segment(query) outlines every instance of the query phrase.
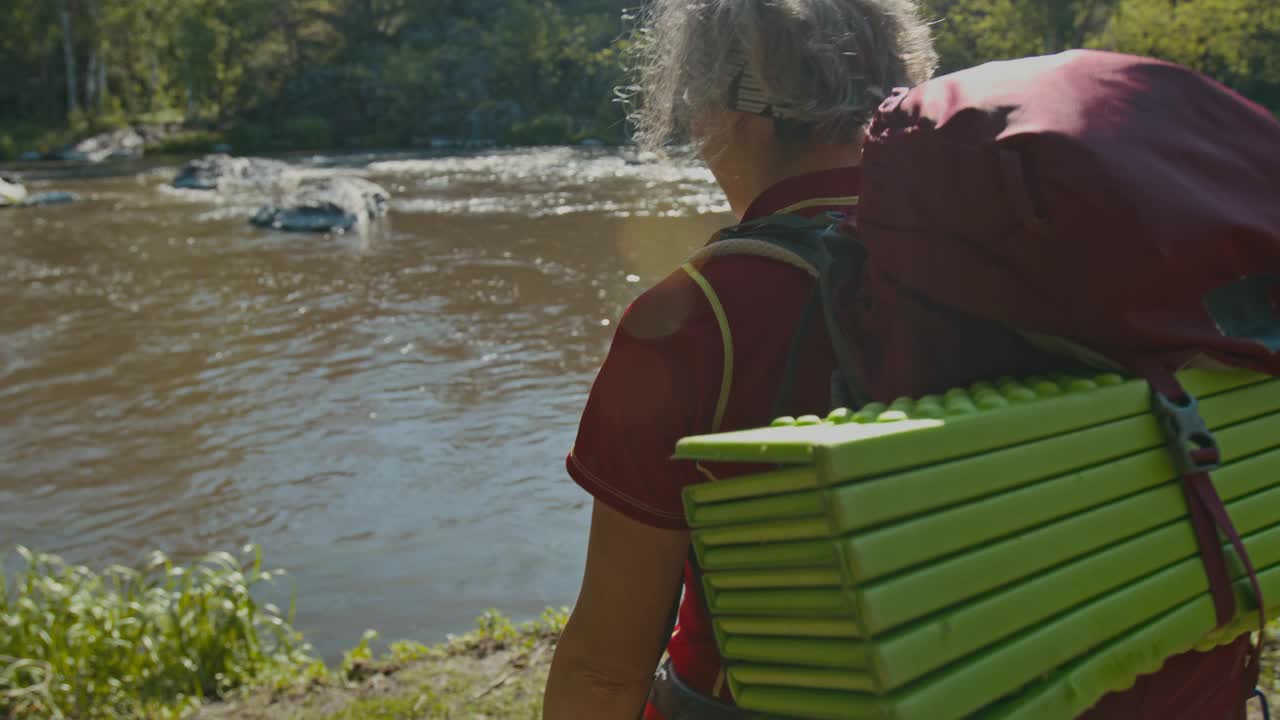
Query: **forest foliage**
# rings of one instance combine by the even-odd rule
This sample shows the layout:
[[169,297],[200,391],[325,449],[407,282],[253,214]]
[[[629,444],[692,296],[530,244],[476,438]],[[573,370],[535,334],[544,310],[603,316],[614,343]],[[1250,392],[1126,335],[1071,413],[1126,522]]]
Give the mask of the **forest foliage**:
[[[624,112],[613,89],[624,84],[628,22],[637,0],[7,0],[0,4],[0,157],[28,147],[131,122],[179,122],[209,131],[194,142],[224,138],[241,151],[318,147],[394,147],[426,142],[435,137],[485,139],[514,144],[560,143],[595,138],[614,143],[626,139]],[[1280,4],[1272,0],[923,0],[925,14],[933,20],[944,72],[988,61],[1084,46],[1169,58],[1206,72],[1274,110],[1280,110]]]

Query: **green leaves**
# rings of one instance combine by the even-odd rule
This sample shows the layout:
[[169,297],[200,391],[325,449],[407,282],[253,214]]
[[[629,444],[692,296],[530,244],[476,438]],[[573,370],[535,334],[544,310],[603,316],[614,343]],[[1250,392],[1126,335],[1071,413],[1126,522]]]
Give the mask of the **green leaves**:
[[259,550],[247,547],[247,563],[227,553],[213,553],[189,567],[177,566],[166,555],[155,553],[137,569],[113,565],[100,573],[67,564],[59,558],[19,548],[15,551],[22,567],[10,581],[0,581],[0,717],[105,718],[178,710],[207,698],[217,698],[238,687],[292,677],[316,663],[308,647],[275,606],[260,606],[253,597],[254,587],[271,580],[273,573],[262,570]]
[[1280,108],[1280,5],[1270,0],[1194,0],[1174,3],[1170,0],[1123,0],[1105,32],[1096,38],[1094,45],[1139,54],[1155,56],[1195,68],[1275,110]]
[[[83,114],[69,116],[59,3],[45,0],[6,0],[0,7],[0,158],[29,150],[47,150],[100,126],[129,119],[177,118],[225,134],[237,152],[253,153],[321,144],[365,148],[403,146],[437,136],[505,139],[514,142],[572,142],[590,137],[614,142],[625,140],[624,108],[615,99],[614,88],[628,84],[623,65],[628,42],[621,12],[636,3],[619,0],[100,0],[71,2],[71,38]],[[985,62],[1085,46],[1166,58],[1195,68],[1280,111],[1280,4],[1271,0],[921,0],[926,14],[936,20],[935,34],[944,73]],[[92,61],[105,70],[106,93],[99,103],[87,102],[103,88],[87,76]]]
[[1192,67],[1217,79],[1275,110],[1280,110],[1280,5],[1272,0],[925,0],[927,12],[939,20],[935,34],[944,73],[988,61],[1055,52],[1074,47],[1090,47],[1161,58]]
[[[13,0],[0,6],[0,127],[1,156],[58,144],[109,123],[166,116],[227,133],[237,151],[251,152],[339,142],[356,147],[401,146],[432,135],[494,137],[518,123],[557,113],[571,120],[567,129],[555,134],[557,143],[589,135],[621,140],[622,111],[612,101],[612,88],[623,81],[617,53],[622,3],[615,0],[194,0],[88,0],[68,3],[71,64],[65,59],[58,2]],[[71,125],[66,74],[75,71],[76,129],[42,141],[52,128]],[[301,117],[307,127],[285,127]]]

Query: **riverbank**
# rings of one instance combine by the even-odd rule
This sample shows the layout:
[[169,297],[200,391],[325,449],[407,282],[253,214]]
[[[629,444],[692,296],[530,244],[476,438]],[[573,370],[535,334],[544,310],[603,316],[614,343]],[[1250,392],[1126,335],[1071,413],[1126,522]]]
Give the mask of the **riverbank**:
[[[483,617],[479,630],[444,644],[405,655],[405,648],[381,660],[358,662],[346,680],[326,679],[282,690],[257,690],[231,701],[205,707],[193,717],[202,720],[415,720],[459,718],[536,720],[541,717],[542,695],[560,626],[558,616],[556,624],[535,623],[501,639],[485,628]],[[1262,687],[1268,694],[1271,709],[1280,711],[1280,627],[1273,625],[1265,651]],[[1248,720],[1264,720],[1259,702],[1250,703]]]
[[[535,629],[520,630],[509,640],[496,640],[483,629],[409,657],[396,656],[356,664],[354,674],[345,681],[329,679],[283,690],[257,690],[235,700],[205,707],[193,717],[202,720],[421,720],[441,718],[532,719],[541,718],[542,696],[558,633],[544,623]],[[1280,629],[1273,628],[1265,653],[1262,687],[1268,692],[1271,709],[1280,710]],[[1264,719],[1258,702],[1250,705],[1249,720]]]
[[[292,614],[254,600],[254,588],[281,574],[263,569],[260,555],[250,547],[243,558],[217,552],[190,566],[178,566],[156,553],[141,568],[110,567],[100,573],[64,563],[56,557],[19,550],[17,559],[25,566],[10,579],[0,574],[0,717],[12,720],[78,718],[169,720],[401,720],[457,717],[536,720],[541,714],[542,694],[557,640],[568,618],[568,609],[546,610],[540,619],[518,625],[494,610],[480,616],[473,631],[433,646],[404,641],[391,643],[386,653],[375,654],[376,633],[370,632],[332,668],[321,663],[291,624]],[[1273,625],[1266,640],[1262,685],[1280,709],[1280,626]],[[1249,717],[1262,719],[1256,703]]]
[[245,155],[277,154],[295,152],[363,152],[374,151],[469,150],[524,146],[575,146],[602,147],[625,144],[619,134],[579,130],[561,118],[516,125],[493,136],[370,135],[350,138],[337,136],[322,117],[306,116],[288,121],[278,128],[244,122],[221,130],[178,122],[126,122],[89,127],[0,129],[0,162],[65,162],[93,164],[151,156],[193,156],[214,153],[231,153]]
[[554,645],[568,617],[567,610],[546,610],[539,619],[518,625],[496,611],[483,613],[472,632],[433,646],[404,641],[392,643],[380,656],[373,649],[377,635],[371,631],[334,666],[325,666],[293,625],[293,613],[256,599],[283,572],[264,569],[259,551],[250,547],[240,556],[217,552],[189,565],[179,565],[157,552],[136,569],[113,565],[99,572],[65,562],[58,557],[18,548],[13,558],[0,558],[0,566],[18,570],[0,573],[0,718],[11,720],[96,720],[204,718],[335,718],[483,717],[504,718],[536,717]]
[[541,717],[542,695],[557,639],[567,616],[564,611],[548,610],[542,619],[518,626],[494,612],[481,616],[474,631],[432,647],[411,643],[395,643],[384,657],[373,659],[364,644],[351,653],[336,673],[283,687],[251,689],[222,702],[204,706],[191,716],[200,720],[401,720],[413,718],[452,718],[535,719]]

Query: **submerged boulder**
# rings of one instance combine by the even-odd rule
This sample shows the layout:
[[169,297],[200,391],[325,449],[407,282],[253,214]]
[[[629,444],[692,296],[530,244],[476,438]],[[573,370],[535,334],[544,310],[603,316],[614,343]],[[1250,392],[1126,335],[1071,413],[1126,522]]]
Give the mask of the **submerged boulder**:
[[287,196],[281,202],[264,205],[250,221],[257,226],[295,232],[325,232],[339,230],[349,230],[386,214],[390,196],[381,186],[364,179],[349,177],[335,177],[305,185]]
[[80,201],[80,196],[74,193],[66,191],[46,191],[48,192],[33,193],[27,196],[20,204],[21,207],[40,207],[54,205],[68,204]]
[[0,207],[5,207],[16,206],[22,203],[28,195],[27,188],[14,178],[7,178],[0,175]]
[[280,161],[258,158],[236,157],[219,153],[191,161],[181,169],[171,184],[176,188],[202,190],[218,190],[237,185],[246,185],[262,188],[278,184],[290,170],[289,164]]
[[633,166],[654,164],[660,161],[659,156],[651,151],[641,151],[637,152],[631,151],[622,153],[625,164]]
[[26,187],[15,179],[0,176],[0,208],[21,208],[54,205],[71,203],[79,200],[79,196],[73,193],[65,191],[49,191],[34,193],[29,192]]
[[146,140],[139,132],[132,128],[124,128],[91,137],[77,143],[57,153],[57,158],[65,161],[88,162],[96,163],[111,159],[137,158],[144,154]]

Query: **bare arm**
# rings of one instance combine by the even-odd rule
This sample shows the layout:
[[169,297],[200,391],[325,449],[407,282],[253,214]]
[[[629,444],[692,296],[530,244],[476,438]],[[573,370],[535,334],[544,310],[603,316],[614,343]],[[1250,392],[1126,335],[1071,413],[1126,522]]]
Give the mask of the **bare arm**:
[[575,720],[588,717],[603,720],[635,720],[642,712],[655,669],[667,642],[663,635],[682,574],[689,543],[688,532],[658,529],[639,523],[597,501],[594,505],[584,578],[578,601],[557,648],[545,693],[544,712],[545,720]]

